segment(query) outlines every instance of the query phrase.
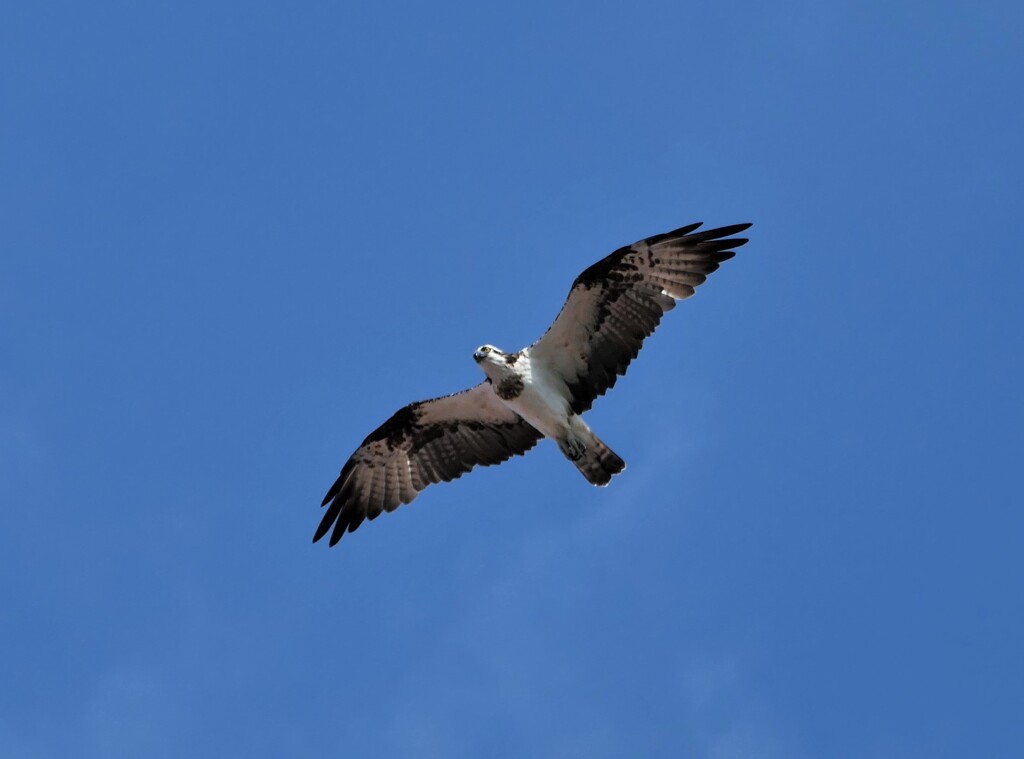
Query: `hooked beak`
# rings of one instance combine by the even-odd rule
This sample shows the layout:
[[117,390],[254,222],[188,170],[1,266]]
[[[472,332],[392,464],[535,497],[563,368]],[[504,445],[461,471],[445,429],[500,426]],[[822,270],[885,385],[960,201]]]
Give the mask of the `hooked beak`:
[[479,350],[477,350],[473,353],[473,357],[476,362],[479,363],[484,359],[485,354]]

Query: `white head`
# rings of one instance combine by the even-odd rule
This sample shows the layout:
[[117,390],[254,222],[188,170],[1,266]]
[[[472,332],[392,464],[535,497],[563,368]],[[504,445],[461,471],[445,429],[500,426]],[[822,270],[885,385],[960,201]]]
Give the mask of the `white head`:
[[473,355],[474,359],[490,379],[499,379],[514,373],[513,367],[518,358],[518,354],[508,354],[493,345],[483,345],[476,350]]

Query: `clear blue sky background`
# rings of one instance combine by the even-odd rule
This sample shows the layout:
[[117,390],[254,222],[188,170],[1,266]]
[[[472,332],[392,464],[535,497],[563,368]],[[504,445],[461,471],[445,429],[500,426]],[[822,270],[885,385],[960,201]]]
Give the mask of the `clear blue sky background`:
[[[204,756],[671,757],[1022,757],[1024,578],[1021,250],[1024,12],[1019,2],[868,2],[864,3],[6,3],[0,23],[0,755],[15,757]],[[752,221],[751,243],[665,321],[628,374],[587,418],[630,466],[607,490],[591,488],[550,442],[506,465],[478,471],[362,528],[334,549],[310,544],[322,496],[353,447],[400,405],[479,382],[471,351],[485,341],[516,350],[544,332],[578,271],[620,245],[697,220],[715,225]]]

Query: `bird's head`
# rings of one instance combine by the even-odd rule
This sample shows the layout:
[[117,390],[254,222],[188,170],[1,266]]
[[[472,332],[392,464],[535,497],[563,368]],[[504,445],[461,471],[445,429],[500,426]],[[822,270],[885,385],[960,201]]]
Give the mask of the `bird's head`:
[[483,345],[476,350],[473,355],[474,359],[487,376],[493,380],[498,380],[514,373],[513,365],[516,359],[516,354],[511,355],[492,345]]
[[506,354],[497,347],[490,345],[484,345],[476,349],[473,355],[474,359],[478,364],[486,362],[495,363],[500,360],[504,360]]

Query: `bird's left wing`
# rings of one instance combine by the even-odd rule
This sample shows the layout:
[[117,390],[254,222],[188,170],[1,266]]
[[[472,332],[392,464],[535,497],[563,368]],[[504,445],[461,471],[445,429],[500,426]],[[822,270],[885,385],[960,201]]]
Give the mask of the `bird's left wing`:
[[590,408],[595,399],[613,386],[618,376],[624,374],[631,360],[636,357],[644,341],[657,327],[664,313],[674,308],[676,300],[688,298],[722,262],[733,257],[733,249],[747,243],[747,238],[731,237],[747,229],[751,224],[740,224],[696,232],[702,224],[698,223],[645,239],[616,251],[583,271],[574,282],[560,314],[544,336],[525,350],[552,370],[565,384],[567,398],[574,413],[582,413]]
[[352,532],[366,519],[374,519],[384,511],[392,511],[402,504],[409,503],[430,484],[456,479],[476,466],[498,464],[533,447],[543,435],[497,399],[489,383],[485,382],[473,388],[449,396],[413,403],[404,407],[368,436],[348,460],[323,502],[328,508],[313,538],[315,543],[331,529],[330,546],[336,544],[347,531]]

